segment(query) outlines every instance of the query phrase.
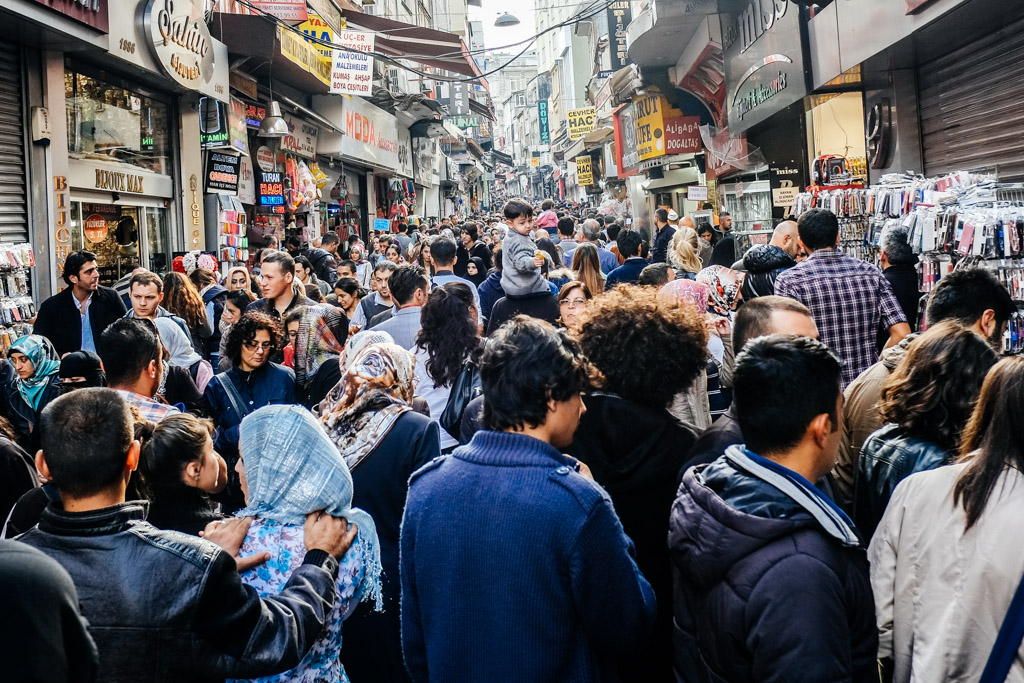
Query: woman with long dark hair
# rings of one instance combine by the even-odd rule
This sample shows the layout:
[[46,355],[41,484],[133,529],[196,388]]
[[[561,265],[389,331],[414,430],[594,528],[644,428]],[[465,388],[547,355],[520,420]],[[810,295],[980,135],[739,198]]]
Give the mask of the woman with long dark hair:
[[334,291],[337,303],[335,305],[344,312],[350,322],[357,311],[360,301],[368,294],[354,278],[346,277],[341,277],[334,284]]
[[981,336],[955,322],[947,321],[935,325],[913,342],[885,384],[879,408],[885,426],[870,435],[862,448],[854,481],[853,519],[866,539],[871,537],[897,484],[912,473],[937,468],[951,463],[960,447],[961,434],[970,415],[986,374],[999,358]]
[[[962,435],[958,463],[909,476],[897,488],[873,537],[868,551],[879,632],[879,658],[892,667],[893,681],[979,681],[1021,578],[1024,574],[1024,544],[1011,540],[1018,536],[1024,507],[1024,358],[1014,357],[1002,360],[987,373],[975,408]],[[1006,681],[1024,679],[1022,659],[1015,655]],[[1017,650],[1020,643],[1012,642],[1009,649]]]
[[165,274],[163,283],[164,295],[163,305],[168,311],[184,320],[189,330],[195,350],[205,357],[209,355],[205,347],[206,341],[213,335],[213,328],[212,323],[207,314],[206,307],[195,285],[183,273],[172,272]]
[[[416,355],[416,386],[415,395],[423,398],[429,403],[432,420],[439,420],[450,398],[451,390],[465,363],[469,360],[474,360],[480,345],[475,304],[469,285],[458,282],[450,282],[432,291],[421,313],[421,326],[414,351]],[[453,448],[458,445],[457,438],[441,428],[441,450]]]

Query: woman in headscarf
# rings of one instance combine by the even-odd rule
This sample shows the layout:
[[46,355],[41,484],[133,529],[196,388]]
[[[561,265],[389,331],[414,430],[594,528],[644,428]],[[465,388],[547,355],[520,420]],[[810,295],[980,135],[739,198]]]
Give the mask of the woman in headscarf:
[[345,683],[349,680],[341,660],[342,624],[360,602],[367,601],[369,608],[382,608],[380,548],[373,519],[367,513],[353,506],[353,478],[345,461],[309,412],[300,406],[273,405],[261,408],[244,419],[239,429],[240,455],[236,468],[247,505],[237,516],[254,518],[240,549],[240,555],[270,553],[267,562],[255,570],[240,574],[242,581],[251,586],[263,597],[278,594],[305,556],[304,527],[307,514],[320,511],[343,518],[358,529],[355,539],[341,560],[337,576],[335,600],[319,638],[298,665],[289,671],[259,680],[279,682],[334,681]]
[[479,257],[471,257],[470,261],[467,265],[467,272],[466,279],[472,282],[474,286],[479,287],[487,277],[487,271],[483,259]]
[[61,393],[59,374],[59,357],[49,340],[39,335],[27,335],[16,340],[8,354],[14,373],[2,391],[0,410],[9,420],[15,432],[19,444],[32,455],[39,450],[39,436],[35,429],[41,411]]
[[75,389],[93,387],[106,387],[106,379],[101,360],[97,354],[87,351],[77,351],[66,354],[60,361],[59,375],[61,382],[61,388],[64,393]]
[[731,339],[731,323],[736,309],[742,302],[742,287],[744,274],[723,266],[713,265],[700,271],[697,275],[696,281],[708,285],[708,318],[709,330],[708,347],[710,354],[710,360],[708,366],[708,391],[711,419],[715,420],[726,411],[731,403],[731,384],[734,355]]
[[722,266],[713,265],[703,269],[696,276],[697,281],[709,286],[709,309],[714,314],[731,320],[732,316],[742,299],[741,290],[743,279],[743,274],[729,268]]
[[341,378],[339,360],[348,336],[348,320],[344,313],[336,307],[324,304],[306,307],[301,315],[295,341],[294,369],[296,376],[296,393],[301,403],[311,410],[320,403]]
[[[365,605],[359,607],[345,628],[344,659],[347,672],[353,679],[380,682],[409,681],[402,659],[399,613],[398,550],[400,525],[411,474],[440,453],[438,424],[427,417],[412,410],[410,404],[413,395],[414,357],[410,352],[392,343],[370,343],[357,351],[347,350],[350,361],[340,382],[315,411],[328,435],[349,466],[355,485],[354,504],[367,511],[374,519],[380,544],[383,571],[382,588],[384,603],[384,613],[375,613]],[[355,334],[353,345],[361,344],[375,332]]]
[[167,364],[173,367],[178,367],[186,369],[201,394],[214,374],[211,365],[197,353],[180,327],[170,317],[154,318],[160,336],[161,342],[168,353]]
[[242,290],[252,293],[252,279],[248,271],[245,267],[234,267],[229,270],[226,280],[228,292],[232,292],[238,290]]

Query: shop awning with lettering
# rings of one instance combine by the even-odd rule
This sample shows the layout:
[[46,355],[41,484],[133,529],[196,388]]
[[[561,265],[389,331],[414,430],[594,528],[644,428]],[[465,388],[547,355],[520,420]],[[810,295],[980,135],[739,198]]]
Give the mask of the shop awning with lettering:
[[414,61],[424,65],[446,70],[459,75],[479,78],[482,83],[487,84],[479,68],[462,39],[455,34],[422,27],[360,12],[345,10],[343,14],[351,30],[363,29],[375,33],[375,50],[394,58]]

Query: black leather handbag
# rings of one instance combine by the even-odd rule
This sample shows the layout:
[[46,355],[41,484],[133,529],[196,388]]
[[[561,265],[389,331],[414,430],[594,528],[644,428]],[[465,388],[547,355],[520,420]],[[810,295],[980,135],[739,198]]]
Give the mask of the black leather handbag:
[[445,408],[440,417],[440,425],[451,435],[456,437],[459,433],[463,416],[468,404],[482,393],[479,371],[473,361],[467,360],[463,365],[453,385]]

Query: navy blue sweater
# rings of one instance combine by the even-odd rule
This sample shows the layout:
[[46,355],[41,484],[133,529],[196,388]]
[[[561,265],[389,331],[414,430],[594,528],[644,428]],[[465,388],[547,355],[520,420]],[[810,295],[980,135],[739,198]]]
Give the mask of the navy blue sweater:
[[402,643],[405,662],[413,681],[464,681],[556,683],[617,681],[616,666],[647,640],[655,617],[655,595],[635,564],[633,549],[604,490],[572,469],[576,462],[546,443],[524,435],[481,431],[465,446],[435,460],[412,475],[400,539]]

